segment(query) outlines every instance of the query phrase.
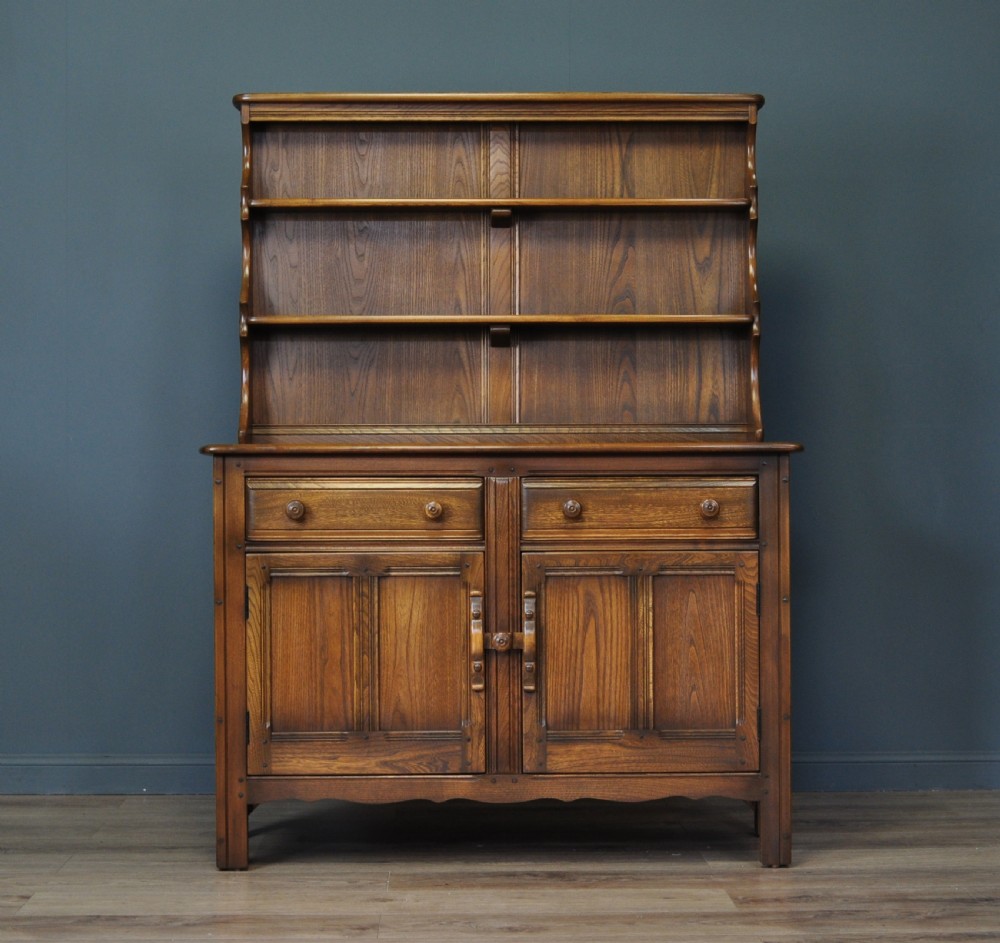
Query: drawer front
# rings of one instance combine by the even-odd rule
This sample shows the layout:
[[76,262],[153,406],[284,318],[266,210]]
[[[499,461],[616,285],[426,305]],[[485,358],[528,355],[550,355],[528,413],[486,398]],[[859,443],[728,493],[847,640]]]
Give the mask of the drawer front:
[[483,482],[479,479],[398,479],[251,478],[247,480],[247,536],[255,540],[318,539],[332,538],[354,540],[481,539],[483,534]]
[[752,477],[660,477],[656,478],[588,478],[528,479],[522,483],[522,531],[525,540],[708,539],[751,539],[757,537],[757,480]]

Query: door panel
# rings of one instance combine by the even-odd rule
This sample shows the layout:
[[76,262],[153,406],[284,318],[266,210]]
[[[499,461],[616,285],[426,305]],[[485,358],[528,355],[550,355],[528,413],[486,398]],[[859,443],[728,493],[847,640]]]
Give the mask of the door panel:
[[546,622],[566,628],[544,635],[542,657],[550,677],[559,681],[546,689],[547,718],[550,729],[563,730],[576,728],[594,730],[626,729],[636,725],[632,713],[635,647],[617,636],[630,628],[631,601],[629,582],[616,573],[603,573],[596,570],[586,574],[553,574],[546,582],[543,614]]
[[485,770],[484,691],[472,688],[471,607],[483,584],[483,559],[480,553],[384,553],[254,554],[247,558],[247,652],[249,728],[248,769],[254,775],[311,774],[471,773]]
[[757,724],[758,682],[757,556],[755,552],[712,552],[523,554],[523,590],[536,595],[537,685],[524,691],[524,771],[557,773],[751,771],[759,767]]
[[[466,691],[456,681],[468,673],[467,634],[469,605],[463,594],[454,590],[453,574],[424,571],[380,577],[377,584],[376,617],[378,650],[377,729],[394,731],[461,730]],[[455,628],[465,625],[465,632],[456,633]]]
[[652,579],[654,621],[653,676],[661,682],[654,686],[654,730],[722,731],[732,729],[738,720],[736,699],[738,694],[736,659],[740,645],[735,610],[735,597],[732,573],[724,571],[682,571],[656,574]]
[[290,571],[274,570],[270,591],[271,731],[320,732],[334,730],[344,731],[361,729],[355,680],[360,676],[360,648],[354,609],[354,588],[351,574],[330,572],[313,574]]

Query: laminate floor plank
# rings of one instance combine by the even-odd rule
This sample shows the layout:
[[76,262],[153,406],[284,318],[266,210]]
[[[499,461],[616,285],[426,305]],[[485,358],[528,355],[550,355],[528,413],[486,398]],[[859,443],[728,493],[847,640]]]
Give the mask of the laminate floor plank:
[[200,943],[204,941],[290,943],[373,940],[383,943],[479,943],[515,939],[536,943],[862,943],[997,943],[1000,939],[1000,793],[796,795],[794,865],[789,869],[760,869],[749,809],[741,802],[673,800],[627,806],[604,803],[531,803],[521,806],[409,803],[386,806],[294,802],[265,804],[251,816],[251,871],[223,873],[214,868],[214,802],[208,797],[0,797],[0,943]]

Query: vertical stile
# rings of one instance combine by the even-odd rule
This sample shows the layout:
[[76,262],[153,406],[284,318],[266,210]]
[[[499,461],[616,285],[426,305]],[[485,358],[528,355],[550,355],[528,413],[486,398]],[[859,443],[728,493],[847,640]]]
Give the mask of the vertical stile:
[[250,212],[252,163],[252,127],[247,103],[240,108],[243,156],[240,196],[241,202],[241,212],[242,260],[239,305],[240,318],[239,329],[241,364],[241,389],[238,428],[238,442],[247,442],[250,438],[251,404],[251,383],[250,344],[248,336],[248,321],[250,314],[251,272],[252,249]]
[[[484,268],[488,284],[484,312],[507,317],[513,310],[513,243],[517,226],[516,214],[511,226],[491,226],[489,213],[484,213],[484,224],[489,247],[488,263]],[[485,159],[487,171],[484,177],[487,198],[501,202],[514,196],[513,182],[515,170],[512,149],[512,124],[487,124],[484,128]],[[510,423],[513,418],[513,395],[512,388],[514,351],[512,346],[495,346],[487,338],[483,361],[489,375],[485,388],[488,401],[486,405],[486,423]]]
[[750,203],[749,212],[748,255],[748,281],[752,320],[750,355],[750,391],[751,423],[755,440],[764,440],[759,382],[760,308],[757,273],[757,237],[758,219],[756,159],[755,147],[756,133],[756,107],[751,107],[750,118],[747,128],[746,192]]

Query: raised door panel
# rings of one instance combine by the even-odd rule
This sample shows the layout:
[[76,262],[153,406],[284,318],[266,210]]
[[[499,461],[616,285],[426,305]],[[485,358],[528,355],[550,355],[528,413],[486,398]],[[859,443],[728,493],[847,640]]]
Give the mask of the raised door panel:
[[248,767],[252,775],[468,773],[485,769],[484,692],[473,685],[473,603],[477,605],[483,582],[483,555],[476,553],[393,553],[251,554],[247,566],[247,700],[249,715]]
[[523,589],[536,597],[537,682],[523,693],[525,772],[570,773],[755,771],[759,764],[757,723],[758,679],[757,556],[755,552],[707,552],[563,554],[530,553],[523,556]]

